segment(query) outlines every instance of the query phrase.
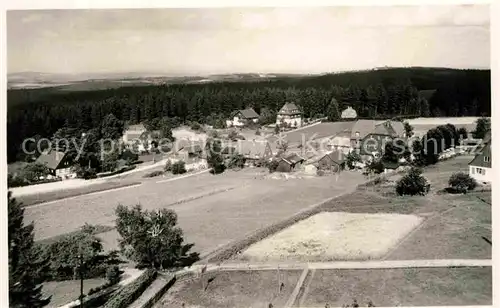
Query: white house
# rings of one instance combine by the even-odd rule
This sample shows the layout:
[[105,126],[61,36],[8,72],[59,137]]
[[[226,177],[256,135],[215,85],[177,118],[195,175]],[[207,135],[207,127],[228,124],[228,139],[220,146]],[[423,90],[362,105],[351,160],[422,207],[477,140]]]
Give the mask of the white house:
[[491,166],[491,139],[489,142],[485,143],[482,147],[478,152],[474,158],[469,164],[469,172],[470,176],[476,180],[477,182],[486,184],[492,182],[493,178],[493,172]]
[[226,121],[226,126],[229,127],[240,127],[244,126],[249,122],[257,123],[258,121],[259,115],[251,108],[246,108],[248,109],[234,111],[231,115],[231,119],[227,120]]
[[289,126],[294,127],[301,127],[302,125],[302,114],[298,107],[294,104],[296,103],[290,102],[292,103],[285,103],[285,105],[281,108],[277,114],[276,124],[281,126],[284,122],[285,123]]

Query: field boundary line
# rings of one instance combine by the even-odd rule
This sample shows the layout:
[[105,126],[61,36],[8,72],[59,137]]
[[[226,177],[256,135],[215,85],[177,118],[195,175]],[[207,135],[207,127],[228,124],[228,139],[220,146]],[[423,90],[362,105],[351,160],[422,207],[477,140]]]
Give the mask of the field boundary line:
[[53,203],[70,200],[86,196],[106,193],[114,191],[122,190],[136,187],[140,186],[144,183],[135,183],[137,184],[133,184],[126,186],[113,188],[87,193],[82,194],[69,197],[67,197],[46,202],[33,204],[31,205],[24,206],[24,208],[34,208],[49,205]]
[[284,307],[287,308],[291,308],[294,304],[305,280],[309,271],[308,267],[306,266],[302,272],[302,273],[292,293],[289,298]]
[[427,218],[422,221],[422,223],[400,240],[396,245],[396,246],[389,250],[380,260],[384,261],[385,260],[386,260],[399,248],[408,240],[414,235],[431,221],[435,219],[440,217],[446,213],[451,211],[457,208],[456,204],[450,208],[443,211],[439,212],[432,216]]
[[177,180],[184,179],[189,177],[194,176],[205,173],[210,171],[210,169],[206,169],[199,172],[193,173],[172,178],[158,181],[154,182],[157,184],[169,182]]
[[306,284],[301,295],[298,299],[298,306],[296,307],[302,307],[305,300],[308,294],[310,287],[311,284],[314,279],[315,273],[316,273],[316,269],[311,269],[310,272],[311,275],[307,281],[305,281]]

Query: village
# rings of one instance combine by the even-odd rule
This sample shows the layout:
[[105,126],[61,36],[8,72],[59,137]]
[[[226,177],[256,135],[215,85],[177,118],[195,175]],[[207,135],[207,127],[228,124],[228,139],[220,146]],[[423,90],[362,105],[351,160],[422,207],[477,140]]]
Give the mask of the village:
[[188,8],[56,10],[14,10],[7,12],[8,64],[6,138],[9,306],[19,308],[163,308],[326,308],[341,307],[490,306],[494,304],[492,209],[494,117],[491,90],[489,5],[421,6],[282,8]]

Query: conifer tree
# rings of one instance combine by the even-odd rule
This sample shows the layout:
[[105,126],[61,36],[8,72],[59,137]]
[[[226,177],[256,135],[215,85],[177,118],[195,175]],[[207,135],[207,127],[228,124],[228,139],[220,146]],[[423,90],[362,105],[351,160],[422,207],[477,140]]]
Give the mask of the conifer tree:
[[35,308],[47,306],[50,301],[51,297],[43,297],[42,292],[42,284],[45,280],[49,272],[49,259],[43,255],[39,248],[35,246],[33,229],[34,229],[33,223],[26,225],[24,223],[24,210],[18,202],[8,192],[8,238],[9,260],[9,306],[21,308]]

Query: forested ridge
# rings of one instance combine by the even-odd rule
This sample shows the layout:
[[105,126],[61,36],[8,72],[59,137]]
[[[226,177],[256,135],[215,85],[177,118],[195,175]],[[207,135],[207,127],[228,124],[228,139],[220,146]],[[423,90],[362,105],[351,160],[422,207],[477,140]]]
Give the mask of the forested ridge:
[[[8,100],[8,162],[15,160],[23,140],[36,135],[49,138],[64,125],[84,131],[99,125],[105,116],[111,113],[119,119],[133,124],[159,117],[175,117],[182,121],[191,121],[212,124],[214,120],[226,117],[234,110],[250,106],[260,113],[265,109],[273,115],[286,101],[294,101],[302,110],[305,117],[325,116],[334,97],[340,110],[351,105],[361,117],[378,117],[403,115],[424,116],[469,116],[490,115],[490,70],[464,70],[433,68],[390,68],[385,69],[314,76],[286,77],[250,82],[219,82],[203,84],[180,84],[116,88],[106,90],[73,92],[55,88],[28,90],[9,90],[7,94]],[[436,90],[429,98],[418,94],[421,90]]]

